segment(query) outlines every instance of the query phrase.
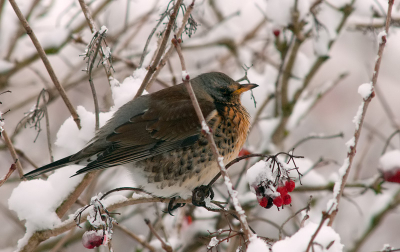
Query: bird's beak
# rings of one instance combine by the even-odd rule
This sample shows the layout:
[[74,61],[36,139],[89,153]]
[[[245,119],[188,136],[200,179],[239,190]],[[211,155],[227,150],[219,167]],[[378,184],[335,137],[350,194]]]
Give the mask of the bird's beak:
[[240,88],[235,91],[234,92],[234,93],[239,94],[243,93],[244,92],[248,91],[254,88],[258,87],[258,85],[256,84],[240,84]]

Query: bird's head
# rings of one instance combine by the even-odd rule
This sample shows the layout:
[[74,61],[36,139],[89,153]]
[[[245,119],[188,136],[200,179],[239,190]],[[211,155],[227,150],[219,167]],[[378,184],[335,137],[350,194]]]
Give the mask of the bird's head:
[[213,72],[209,73],[206,73],[198,76],[197,78],[193,79],[193,83],[197,85],[200,89],[205,91],[215,102],[222,103],[240,103],[240,94],[259,86],[256,84],[241,84],[235,81],[228,76],[222,73],[218,72]]

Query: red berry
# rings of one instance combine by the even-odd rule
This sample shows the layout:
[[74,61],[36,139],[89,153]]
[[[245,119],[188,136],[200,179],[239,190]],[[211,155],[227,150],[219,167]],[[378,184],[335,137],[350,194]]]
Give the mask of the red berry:
[[389,182],[400,183],[400,169],[396,167],[395,169],[388,171],[384,171],[383,173],[383,177],[385,181]]
[[287,195],[283,196],[283,203],[284,205],[288,205],[291,204],[291,197],[288,193]]
[[94,231],[87,231],[83,234],[82,239],[82,243],[84,247],[88,249],[92,249],[96,247],[98,247],[103,244],[104,238],[103,231],[101,230],[97,231],[93,230]]
[[261,199],[258,199],[259,205],[262,207],[266,208],[268,204],[268,201],[266,197],[262,197]]
[[288,191],[286,187],[282,186],[281,186],[277,188],[277,192],[279,192],[282,197],[285,195],[287,195]]
[[276,197],[273,201],[273,204],[277,206],[277,207],[281,207],[283,203],[283,200],[281,196]]
[[280,34],[280,30],[276,30],[278,29],[274,30],[273,29],[273,33],[275,37],[278,37]]
[[289,180],[285,182],[285,186],[288,192],[292,192],[295,188],[295,182],[291,180]]

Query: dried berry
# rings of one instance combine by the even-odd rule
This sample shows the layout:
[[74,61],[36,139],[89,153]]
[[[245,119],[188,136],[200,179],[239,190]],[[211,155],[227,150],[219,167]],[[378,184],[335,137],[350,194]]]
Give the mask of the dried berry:
[[275,37],[278,37],[280,34],[280,30],[275,29],[274,31],[273,29],[273,33]]

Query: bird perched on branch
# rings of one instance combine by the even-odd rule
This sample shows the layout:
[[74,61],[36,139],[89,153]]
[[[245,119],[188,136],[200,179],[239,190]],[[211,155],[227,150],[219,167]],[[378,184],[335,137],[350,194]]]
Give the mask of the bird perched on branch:
[[[210,147],[206,136],[202,134],[202,128],[184,84],[179,84],[148,95],[144,95],[134,99],[122,106],[104,126],[98,130],[94,138],[80,151],[73,155],[69,156],[25,174],[24,178],[32,178],[41,174],[72,164],[85,165],[85,167],[77,171],[75,175],[119,165],[124,165],[131,171],[133,178],[137,185],[145,191],[159,197],[174,197],[189,198],[195,188],[209,183],[219,171],[217,160]],[[220,155],[224,157],[225,164],[236,158],[247,137],[249,126],[249,115],[241,104],[240,97],[242,93],[259,86],[255,84],[239,84],[223,73],[211,72],[199,76],[191,80],[192,86],[207,124],[211,129]]]

